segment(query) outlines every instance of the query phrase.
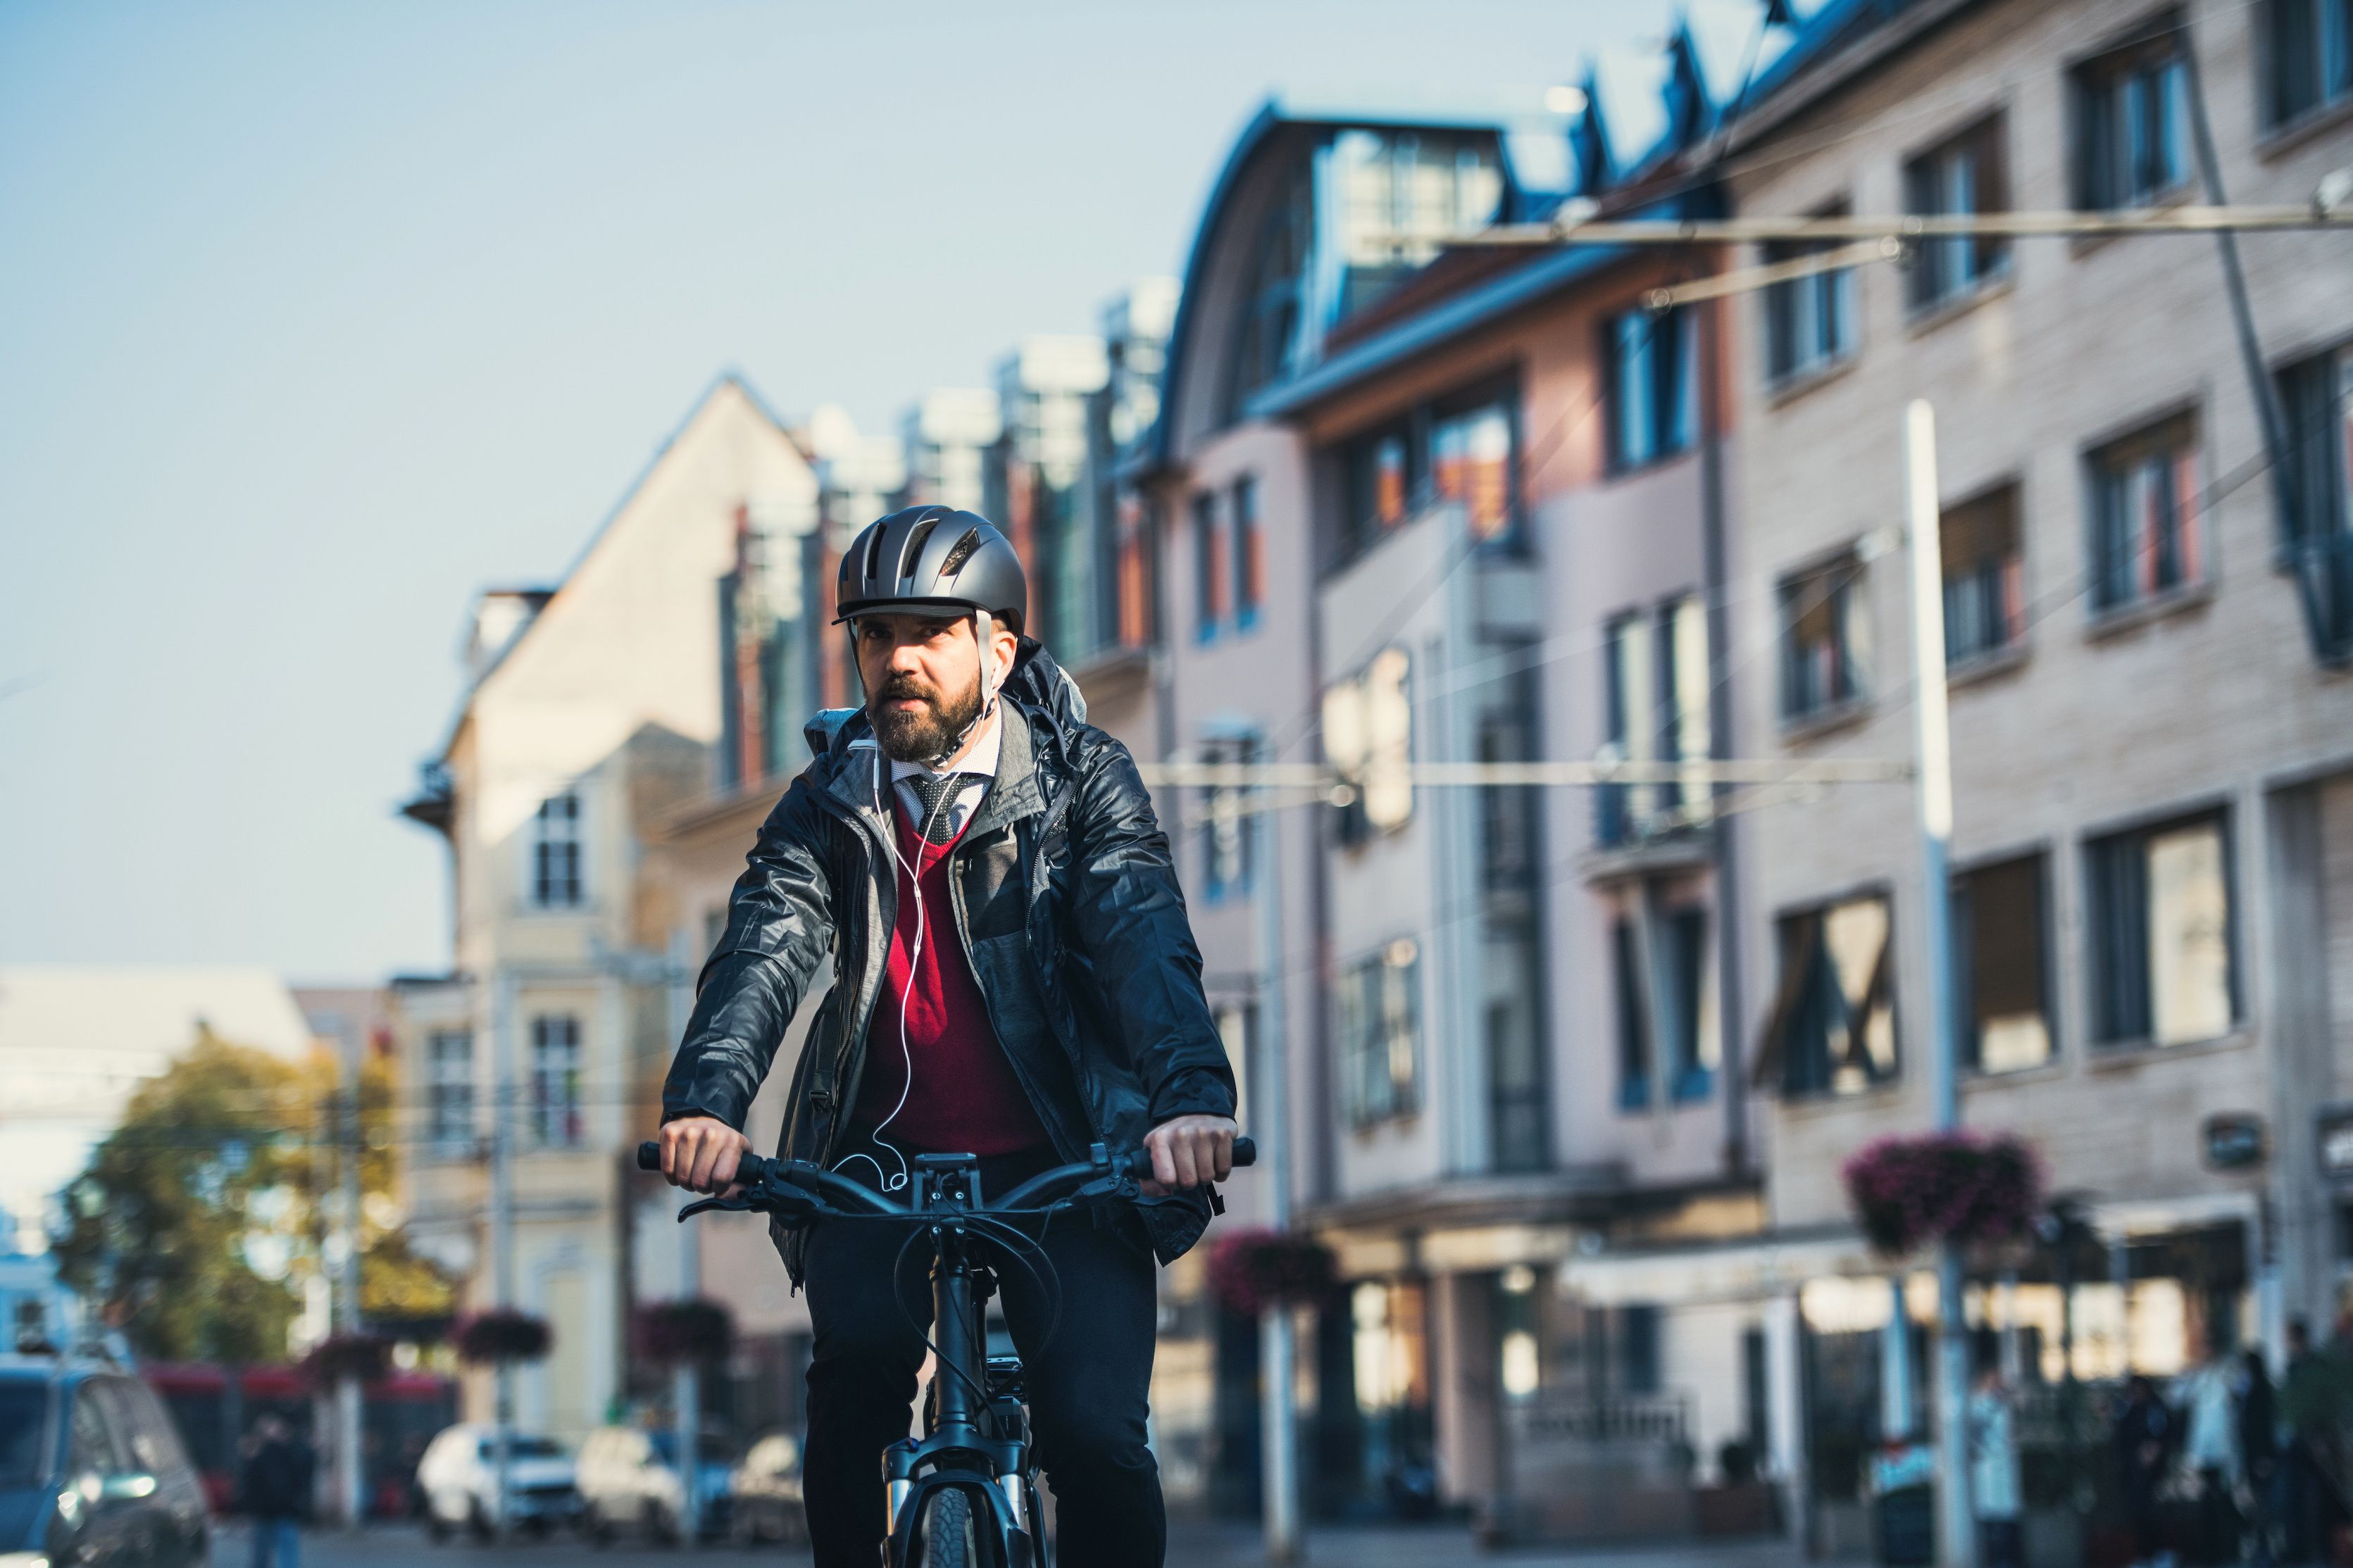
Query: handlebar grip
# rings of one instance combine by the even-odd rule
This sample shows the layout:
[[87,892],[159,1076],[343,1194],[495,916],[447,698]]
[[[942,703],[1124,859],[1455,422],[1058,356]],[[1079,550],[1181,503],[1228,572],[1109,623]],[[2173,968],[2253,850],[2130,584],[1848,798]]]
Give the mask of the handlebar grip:
[[1231,1151],[1231,1163],[1236,1169],[1256,1164],[1257,1152],[1254,1141],[1246,1135],[1235,1138]]
[[659,1171],[661,1167],[660,1149],[658,1142],[649,1141],[640,1142],[637,1147],[636,1159],[637,1167],[642,1171]]

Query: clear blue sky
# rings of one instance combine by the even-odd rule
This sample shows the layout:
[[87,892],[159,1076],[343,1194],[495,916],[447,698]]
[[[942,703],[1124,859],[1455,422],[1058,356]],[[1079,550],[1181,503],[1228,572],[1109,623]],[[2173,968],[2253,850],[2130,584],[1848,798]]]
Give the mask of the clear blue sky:
[[1022,333],[1091,329],[1100,302],[1133,276],[1176,271],[1203,195],[1234,133],[1271,89],[1375,100],[1571,80],[1589,46],[1658,35],[1666,0],[1189,0],[1185,5],[651,4],[98,5],[0,0],[0,960],[263,961],[300,978],[366,978],[446,964],[445,866],[438,840],[391,815],[453,710],[460,613],[480,583],[555,578],[715,373],[735,366],[787,417],[830,400],[880,429],[923,386],[973,383]]

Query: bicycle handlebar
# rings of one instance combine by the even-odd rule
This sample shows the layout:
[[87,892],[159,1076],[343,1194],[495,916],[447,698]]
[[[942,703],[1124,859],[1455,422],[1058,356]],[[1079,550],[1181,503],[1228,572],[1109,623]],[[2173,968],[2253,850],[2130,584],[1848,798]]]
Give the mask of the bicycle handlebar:
[[[734,1179],[746,1186],[775,1184],[797,1188],[815,1198],[828,1199],[843,1207],[870,1214],[905,1216],[920,1212],[845,1176],[807,1162],[772,1159],[747,1153],[740,1157]],[[1110,1155],[1108,1171],[1089,1161],[1056,1167],[1021,1184],[990,1207],[1008,1209],[1078,1186],[1098,1176],[1150,1175],[1150,1155],[1141,1149]],[[660,1170],[660,1145],[649,1140],[638,1144],[635,1156],[639,1170]],[[1232,1164],[1238,1168],[1254,1165],[1257,1152],[1252,1139],[1238,1136],[1232,1147]]]

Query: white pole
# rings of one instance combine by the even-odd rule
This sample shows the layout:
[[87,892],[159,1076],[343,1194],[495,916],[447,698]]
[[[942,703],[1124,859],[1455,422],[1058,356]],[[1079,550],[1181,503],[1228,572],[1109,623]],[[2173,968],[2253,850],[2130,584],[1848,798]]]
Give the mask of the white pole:
[[[1926,947],[1925,1005],[1929,1016],[1933,1101],[1936,1130],[1948,1132],[1959,1127],[1958,1047],[1954,1015],[1949,928],[1949,847],[1953,814],[1942,588],[1939,503],[1933,409],[1926,399],[1915,399],[1906,408],[1905,426],[1914,668],[1923,889],[1922,930]],[[1962,1297],[1964,1276],[1959,1246],[1948,1240],[1939,1248],[1937,1366],[1938,1505],[1939,1561],[1947,1568],[1976,1568],[1977,1542],[1968,1467],[1968,1338]]]
[[[512,1179],[512,1121],[514,1092],[514,980],[503,966],[494,973],[492,1008],[493,1086],[491,1149],[491,1243],[494,1307],[502,1310],[512,1309],[515,1301],[517,1271],[514,1252],[514,1197]],[[501,1539],[507,1531],[511,1484],[512,1435],[514,1398],[514,1369],[512,1360],[502,1357],[495,1363],[495,1477],[493,1522]]]
[[[1258,1145],[1268,1227],[1280,1234],[1290,1226],[1287,1064],[1284,1044],[1282,934],[1279,870],[1278,813],[1265,809],[1254,814],[1256,900],[1261,952],[1252,1089],[1255,1104],[1251,1131]],[[1297,1436],[1293,1397],[1294,1329],[1289,1306],[1279,1304],[1265,1311],[1261,1325],[1263,1526],[1270,1562],[1297,1562],[1301,1552]]]

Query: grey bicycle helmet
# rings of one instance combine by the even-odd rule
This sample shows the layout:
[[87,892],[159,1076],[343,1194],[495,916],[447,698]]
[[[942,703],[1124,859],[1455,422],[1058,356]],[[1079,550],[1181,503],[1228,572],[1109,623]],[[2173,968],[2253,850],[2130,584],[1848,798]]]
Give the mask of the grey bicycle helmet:
[[992,524],[976,513],[937,505],[906,508],[880,519],[862,531],[841,560],[836,599],[838,626],[864,614],[950,608],[986,613],[1018,632],[1026,629],[1027,585],[1025,571],[1010,542]]

